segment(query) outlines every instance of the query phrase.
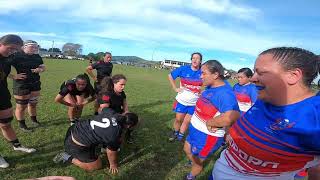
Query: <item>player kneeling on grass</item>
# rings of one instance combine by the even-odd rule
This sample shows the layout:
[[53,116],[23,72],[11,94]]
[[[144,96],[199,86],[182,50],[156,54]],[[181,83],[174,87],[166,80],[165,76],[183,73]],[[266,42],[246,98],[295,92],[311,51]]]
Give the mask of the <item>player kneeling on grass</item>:
[[[81,74],[76,77],[76,78],[66,81],[61,85],[59,94],[56,96],[55,101],[64,105],[68,106],[68,115],[72,126],[80,117],[81,117],[83,106],[95,100],[96,96],[93,88],[90,82],[89,78],[87,74]],[[87,97],[91,96],[91,98]]]
[[100,114],[96,116],[91,120],[87,120],[76,123],[68,129],[65,140],[64,144],[65,148],[65,152],[62,152],[56,155],[53,160],[55,163],[62,162],[70,162],[79,167],[85,170],[91,171],[92,170],[100,169],[102,166],[101,160],[95,151],[99,144],[102,144],[105,149],[106,147],[106,152],[110,167],[109,171],[113,174],[118,172],[117,154],[121,143],[121,138],[122,130],[130,128],[136,125],[138,121],[138,116],[133,113],[127,113],[123,115],[115,113],[112,109],[108,108],[104,108]]

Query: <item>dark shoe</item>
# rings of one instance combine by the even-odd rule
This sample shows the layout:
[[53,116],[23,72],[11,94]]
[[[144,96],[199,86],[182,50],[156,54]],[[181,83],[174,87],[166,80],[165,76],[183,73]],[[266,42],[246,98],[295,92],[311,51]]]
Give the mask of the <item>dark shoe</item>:
[[31,124],[35,127],[39,127],[41,124],[37,121],[31,121]]
[[189,173],[190,174],[186,175],[185,180],[195,180],[196,178],[197,177],[193,176]]
[[27,127],[20,127],[20,129],[24,132],[29,132],[27,133],[32,132],[33,132],[33,130]]
[[176,140],[177,138],[177,136],[174,132],[170,134],[169,137],[169,141],[172,142]]
[[189,161],[185,164],[183,165],[186,167],[192,167],[192,161],[191,160],[187,160]]
[[53,158],[53,162],[57,164],[58,163],[64,163],[68,162],[68,159],[72,156],[65,152],[61,152],[59,153]]
[[127,137],[126,140],[127,144],[133,144],[134,142],[134,138],[131,136]]

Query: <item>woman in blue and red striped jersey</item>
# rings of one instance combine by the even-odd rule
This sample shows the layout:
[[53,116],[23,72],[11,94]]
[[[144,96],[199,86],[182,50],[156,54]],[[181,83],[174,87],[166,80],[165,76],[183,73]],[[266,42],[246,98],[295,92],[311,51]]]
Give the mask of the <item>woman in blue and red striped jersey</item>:
[[[230,145],[227,149],[223,151],[220,157],[216,162],[212,174],[214,179],[224,180],[228,179],[247,180],[293,180],[295,175],[303,169],[315,166],[320,164],[320,143],[319,139],[320,129],[320,97],[315,95],[311,88],[311,83],[318,74],[320,69],[320,61],[315,54],[306,50],[300,48],[286,47],[279,47],[266,50],[259,55],[255,63],[255,73],[251,79],[258,88],[258,99],[252,107],[232,126],[226,139]],[[220,127],[219,123],[213,119],[207,122],[207,126],[212,127]]]
[[235,93],[238,103],[239,107],[241,112],[244,113],[249,110],[252,105],[253,105],[257,98],[257,89],[255,85],[250,82],[250,78],[251,78],[253,74],[250,68],[241,68],[238,72],[237,77],[238,83],[233,86],[233,90]]
[[[190,161],[192,161],[192,166],[191,171],[186,178],[192,180],[202,171],[204,160],[211,154],[217,150],[222,145],[225,133],[225,128],[231,126],[240,116],[238,104],[235,96],[229,84],[224,79],[224,68],[217,60],[208,60],[201,68],[202,72],[201,77],[206,88],[202,93],[196,104],[195,111],[191,119],[191,122],[189,126],[189,134],[184,145],[184,150]],[[212,119],[221,122],[220,126],[213,131],[215,132],[209,132],[205,122]]]
[[[202,82],[200,78],[201,72],[201,67],[202,57],[201,53],[196,52],[191,55],[191,65],[182,66],[172,71],[168,76],[168,78],[173,90],[178,93],[176,97],[176,100],[173,107],[173,111],[176,112],[176,117],[173,126],[174,129],[172,134],[170,134],[169,141],[173,141],[177,139],[177,140],[182,141],[184,137],[184,134],[188,127],[191,117],[194,112],[195,104],[198,98],[201,91]],[[180,78],[180,87],[177,89],[175,81],[178,78]]]

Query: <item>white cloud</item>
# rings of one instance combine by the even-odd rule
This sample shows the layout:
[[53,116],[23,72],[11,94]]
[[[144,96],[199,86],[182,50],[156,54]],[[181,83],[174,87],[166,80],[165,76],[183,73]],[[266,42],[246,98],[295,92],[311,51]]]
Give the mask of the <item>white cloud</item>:
[[242,61],[247,61],[247,59],[243,57],[240,57],[239,60]]
[[[132,0],[120,0],[116,1],[106,0],[57,0],[53,1],[33,0],[16,0],[6,1],[2,0],[0,3],[0,13],[24,12],[29,13],[33,10],[48,10],[60,14],[64,12],[63,21],[71,23],[77,21],[81,27],[87,29],[80,32],[75,25],[72,34],[72,38],[83,44],[88,43],[84,46],[93,46],[89,39],[97,37],[124,40],[128,40],[146,44],[152,47],[155,44],[184,48],[206,49],[208,50],[213,49],[243,53],[255,56],[261,51],[267,48],[289,44],[290,45],[299,44],[285,39],[273,39],[265,34],[256,35],[254,30],[235,27],[228,29],[208,22],[200,17],[186,13],[190,10],[201,14],[213,16],[217,15],[222,16],[231,17],[237,20],[249,22],[261,16],[261,11],[256,8],[241,4],[236,4],[229,0],[161,0],[142,0],[138,1]],[[19,32],[27,36],[42,37],[41,39],[48,40],[52,37],[62,40],[71,40],[62,32],[49,33]],[[178,52],[177,58],[185,54]],[[104,44],[96,42],[99,46]],[[163,53],[163,56],[168,56],[168,54]],[[54,19],[53,26],[57,19]],[[54,27],[57,31],[60,29]]]
[[26,37],[31,36],[29,37],[37,36],[52,37],[59,37],[54,33],[48,33],[32,32],[0,32],[0,35],[11,34],[17,34],[21,36],[28,36]]
[[252,7],[242,5],[238,5],[234,4],[228,0],[192,0],[191,3],[186,3],[190,8],[195,9],[206,11],[217,14],[223,14],[231,16],[234,18],[246,20],[252,20],[256,19],[259,15],[261,11],[257,9]]
[[34,0],[1,0],[0,3],[0,14],[5,14],[14,12],[20,12],[18,13],[27,12],[33,10],[59,10],[65,7],[70,4],[72,4],[72,0],[56,0],[52,1]]

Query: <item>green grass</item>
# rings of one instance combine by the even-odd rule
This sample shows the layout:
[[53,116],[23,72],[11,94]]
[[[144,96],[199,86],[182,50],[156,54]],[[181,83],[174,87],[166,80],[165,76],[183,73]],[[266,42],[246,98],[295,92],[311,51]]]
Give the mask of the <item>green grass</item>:
[[[168,133],[171,128],[172,121],[174,114],[171,110],[172,104],[175,94],[171,89],[167,77],[169,71],[161,70],[140,68],[128,66],[116,65],[115,64],[113,74],[122,73],[127,76],[128,80],[125,92],[126,92],[129,105],[129,110],[138,114],[142,121],[134,135],[136,139],[136,144],[132,145],[122,144],[119,161],[123,162],[120,165],[120,173],[115,176],[108,173],[105,155],[102,155],[104,169],[92,172],[86,172],[72,165],[58,165],[51,162],[54,155],[63,149],[63,142],[66,131],[69,126],[67,119],[67,114],[66,107],[62,105],[53,103],[53,100],[57,93],[62,82],[73,77],[83,72],[88,63],[80,61],[52,60],[44,60],[48,70],[41,75],[42,81],[41,99],[38,108],[38,117],[43,126],[39,128],[35,129],[33,133],[25,133],[20,131],[15,120],[12,123],[19,139],[25,146],[35,147],[38,151],[33,154],[25,154],[13,151],[12,147],[3,139],[0,143],[1,153],[10,164],[9,168],[0,170],[0,179],[21,179],[54,175],[61,175],[72,176],[78,179],[135,179],[139,180],[146,179],[182,179],[190,169],[183,166],[187,162],[181,143],[169,143],[167,140]],[[211,157],[199,179],[207,179],[212,170],[213,162],[216,157]],[[93,105],[91,104],[84,108],[83,117],[89,118],[93,112]],[[27,117],[27,124],[31,121]],[[137,151],[136,155],[131,154]],[[11,83],[9,79],[10,88]]]

